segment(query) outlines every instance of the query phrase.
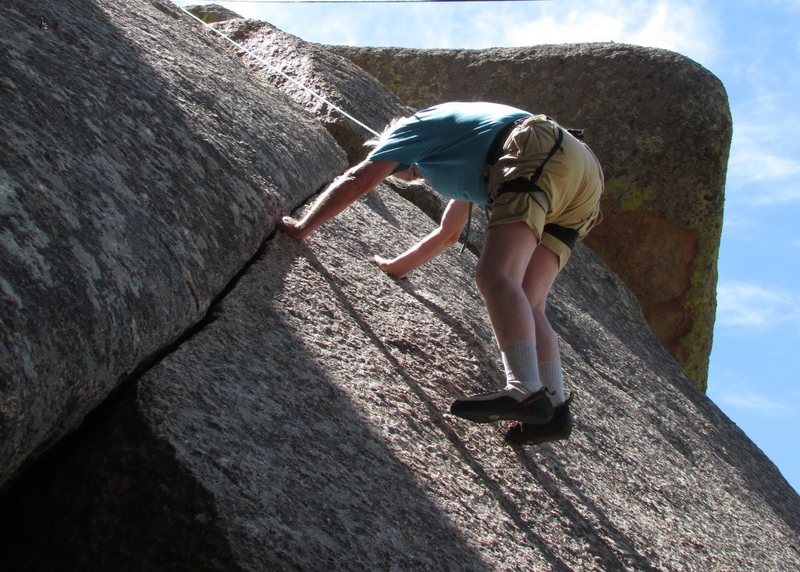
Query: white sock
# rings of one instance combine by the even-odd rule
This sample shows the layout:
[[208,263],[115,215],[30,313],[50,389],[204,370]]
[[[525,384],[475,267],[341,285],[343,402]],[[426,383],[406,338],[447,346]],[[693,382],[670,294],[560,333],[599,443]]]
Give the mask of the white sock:
[[519,340],[508,345],[501,351],[501,355],[507,379],[507,388],[523,392],[527,394],[539,391],[542,387],[539,376],[535,341],[530,340]]
[[556,407],[564,403],[565,399],[563,376],[562,368],[560,362],[542,362],[538,364],[541,382],[547,389],[552,405]]

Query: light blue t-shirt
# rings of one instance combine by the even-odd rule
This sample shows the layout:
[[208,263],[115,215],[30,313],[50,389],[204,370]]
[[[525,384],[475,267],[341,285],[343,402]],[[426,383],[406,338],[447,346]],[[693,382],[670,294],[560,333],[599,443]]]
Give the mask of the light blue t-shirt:
[[483,171],[488,151],[496,135],[512,121],[532,115],[531,113],[501,104],[482,102],[450,102],[428,108],[400,121],[377,147],[368,155],[367,160],[396,161],[404,165],[415,164],[426,180],[438,193],[449,198],[484,204],[488,202],[488,191]]

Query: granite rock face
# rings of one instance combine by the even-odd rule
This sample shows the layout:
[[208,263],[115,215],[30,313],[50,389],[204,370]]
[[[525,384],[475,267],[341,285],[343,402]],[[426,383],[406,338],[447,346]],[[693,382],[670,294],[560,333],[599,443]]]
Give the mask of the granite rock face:
[[732,130],[726,92],[717,78],[693,61],[669,51],[614,44],[586,44],[521,48],[454,51],[332,47],[332,51],[350,58],[397,94],[404,103],[419,109],[446,100],[492,100],[550,115],[566,126],[586,128],[586,139],[603,164],[607,187],[603,202],[604,220],[586,240],[633,289],[642,306],[649,325],[700,388],[705,388],[716,306],[717,258],[721,231],[726,167]]
[[[0,492],[1,562],[11,570],[269,570],[269,569],[733,570],[800,568],[800,500],[774,466],[692,383],[646,325],[635,296],[601,259],[583,244],[560,276],[551,297],[551,318],[559,334],[577,428],[568,442],[528,448],[507,446],[492,425],[474,425],[446,414],[451,399],[503,384],[492,332],[474,282],[475,254],[452,249],[402,282],[381,274],[369,260],[373,254],[393,255],[415,242],[437,223],[384,184],[300,244],[271,232],[275,219],[347,164],[343,153],[317,121],[247,69],[215,37],[167,3],[145,0],[69,3],[70,18],[46,28],[105,30],[108,44],[90,44],[120,54],[121,36],[132,46],[115,65],[128,73],[101,81],[109,71],[99,56],[90,73],[91,83],[74,85],[54,68],[46,47],[53,42],[23,8],[0,8],[14,42],[32,53],[1,59],[3,99],[16,111],[0,128],[21,131],[15,138],[2,137],[4,229],[30,212],[7,198],[23,195],[14,180],[35,167],[36,138],[15,125],[25,124],[13,87],[30,74],[89,101],[97,85],[111,94],[89,112],[83,108],[66,114],[76,123],[72,131],[55,130],[48,151],[57,159],[84,149],[64,133],[114,155],[112,165],[128,176],[103,187],[78,168],[60,189],[76,204],[61,198],[65,213],[95,205],[69,196],[105,197],[115,209],[88,210],[94,220],[118,221],[99,239],[96,232],[61,234],[63,214],[40,199],[35,202],[54,234],[4,234],[3,244],[43,235],[145,256],[145,271],[132,255],[113,254],[142,275],[154,293],[140,299],[124,297],[106,283],[90,282],[108,300],[120,298],[103,316],[124,326],[131,315],[150,343],[144,359],[126,345],[118,353],[95,351],[107,360],[84,363],[82,382],[103,378],[116,388],[79,428],[49,450]],[[185,176],[166,147],[146,143],[133,126],[96,141],[97,132],[77,122],[113,117],[124,123],[141,87],[151,109],[173,102],[173,114],[160,115],[159,134],[179,150],[195,141],[200,171]],[[40,258],[75,274],[58,275],[53,291],[41,296],[52,316],[57,298],[69,315],[59,318],[71,324],[83,303],[66,304],[94,274],[75,262],[69,249],[49,251]],[[100,337],[102,323],[75,324],[74,340],[27,329],[7,319],[10,303],[3,297],[2,343],[19,355],[18,338],[46,349],[48,343],[79,343],[81,335]],[[85,415],[86,401],[65,395],[56,375],[34,379],[26,388],[76,419]],[[171,314],[190,294],[169,295],[157,287],[166,276],[179,283],[190,267],[200,302],[190,316]],[[21,399],[8,381],[18,375],[13,362],[3,361],[2,411]],[[8,251],[1,252],[4,297],[15,274],[10,269],[24,268]],[[140,317],[142,310],[173,321],[180,340]],[[23,302],[32,298],[43,282],[36,277],[12,285]],[[52,354],[60,357],[65,378],[76,358],[61,345]],[[115,192],[152,198],[133,210]],[[98,401],[103,394],[87,382],[74,391]],[[137,375],[109,372],[121,355]],[[55,41],[68,71],[73,45]],[[296,154],[295,139],[316,145],[313,155]],[[179,242],[172,228],[191,229],[192,242]],[[126,340],[118,330],[105,329],[108,345]],[[213,62],[218,73],[209,80],[198,62]],[[35,14],[47,14],[54,4],[28,3]],[[13,472],[17,457],[3,457],[3,466]],[[31,409],[31,417],[46,417],[48,408]],[[320,64],[318,76],[336,75]]]
[[40,570],[57,563],[69,569],[147,569],[157,567],[193,570],[337,569],[512,570],[791,570],[800,565],[800,500],[760,451],[691,382],[648,329],[633,295],[590,249],[580,247],[552,293],[552,317],[562,344],[568,389],[575,392],[576,429],[568,443],[523,448],[506,445],[493,425],[474,425],[445,413],[453,398],[498,387],[502,382],[490,327],[473,280],[475,256],[453,249],[405,281],[390,280],[370,263],[371,254],[397,252],[435,223],[384,187],[342,214],[302,245],[277,235],[214,311],[215,320],[146,373],[94,419],[28,489],[17,489],[0,512],[13,518],[12,552],[4,562],[25,564],[33,554]]
[[[322,186],[346,164],[343,153],[320,124],[277,89],[258,82],[216,38],[204,33],[170,2],[36,1],[0,5],[0,94],[3,104],[0,138],[0,328],[0,484],[30,457],[76,426],[126,376],[202,319],[211,303],[257,251],[281,211],[286,212]],[[284,157],[310,154],[315,161],[285,163]]]

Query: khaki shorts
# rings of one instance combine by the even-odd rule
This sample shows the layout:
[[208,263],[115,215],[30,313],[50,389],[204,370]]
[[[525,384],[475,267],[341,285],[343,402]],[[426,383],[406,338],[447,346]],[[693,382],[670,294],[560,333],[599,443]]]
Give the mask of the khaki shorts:
[[[492,205],[489,221],[489,226],[519,222],[524,222],[536,235],[541,245],[552,251],[558,257],[560,270],[564,267],[568,261],[575,241],[564,237],[565,233],[569,236],[570,232],[558,232],[559,228],[569,231],[565,227],[546,223],[546,214],[542,207],[533,197],[532,193],[524,193],[509,192],[500,195]],[[573,231],[575,239],[578,233]]]
[[589,147],[565,131],[561,146],[545,165],[543,172],[535,185],[531,184],[531,191],[540,190],[545,193],[549,207],[546,213],[530,192],[502,192],[504,184],[520,179],[529,181],[536,169],[544,162],[557,140],[557,124],[540,114],[525,120],[512,130],[503,146],[503,154],[488,172],[488,184],[490,196],[493,200],[489,225],[525,222],[536,234],[542,244],[557,255],[562,269],[568,260],[574,241],[563,239],[577,233],[577,238],[582,239],[600,219],[600,199],[604,184],[601,166]]

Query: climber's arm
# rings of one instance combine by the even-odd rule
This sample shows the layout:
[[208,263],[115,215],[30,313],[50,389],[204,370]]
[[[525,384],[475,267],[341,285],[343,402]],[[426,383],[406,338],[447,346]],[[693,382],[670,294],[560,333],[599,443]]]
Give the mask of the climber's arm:
[[393,259],[387,259],[377,255],[373,259],[383,271],[393,276],[402,278],[411,271],[428,262],[434,258],[445,249],[457,241],[468,219],[470,204],[463,201],[451,200],[445,209],[439,226],[416,244],[400,255]]
[[318,198],[307,213],[300,219],[284,216],[278,224],[278,228],[297,240],[302,240],[324,223],[337,215],[356,200],[371,190],[392,173],[399,163],[388,161],[370,161],[366,160],[347,170],[342,176],[336,178]]

